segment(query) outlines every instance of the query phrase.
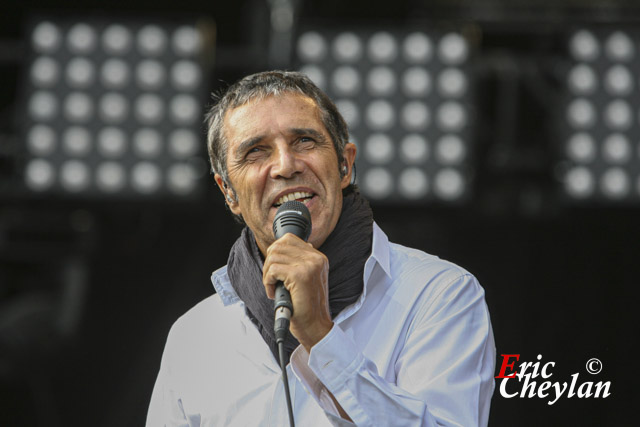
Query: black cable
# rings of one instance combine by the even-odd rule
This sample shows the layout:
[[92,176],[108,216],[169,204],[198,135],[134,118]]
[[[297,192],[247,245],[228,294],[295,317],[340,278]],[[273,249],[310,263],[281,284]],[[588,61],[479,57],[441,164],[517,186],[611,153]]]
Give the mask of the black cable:
[[278,349],[281,369],[282,371],[282,377],[284,385],[287,405],[290,423],[290,427],[295,427],[294,417],[293,412],[289,387],[285,358],[284,341],[280,341],[278,344]]

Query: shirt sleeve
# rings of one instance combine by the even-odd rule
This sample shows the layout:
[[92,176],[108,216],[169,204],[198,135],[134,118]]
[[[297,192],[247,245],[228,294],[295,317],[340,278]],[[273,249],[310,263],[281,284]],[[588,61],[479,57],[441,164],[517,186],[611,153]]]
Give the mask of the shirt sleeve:
[[[484,292],[473,276],[463,274],[445,286],[440,292],[418,309],[395,361],[395,381],[389,382],[379,375],[376,365],[364,356],[354,340],[337,325],[311,349],[311,355],[293,354],[292,367],[307,389],[325,411],[333,425],[351,425],[339,418],[334,405],[329,405],[323,393],[331,393],[357,426],[401,425],[406,426],[486,426],[494,383],[495,349],[488,311],[484,298]],[[295,352],[307,353],[302,347]]]

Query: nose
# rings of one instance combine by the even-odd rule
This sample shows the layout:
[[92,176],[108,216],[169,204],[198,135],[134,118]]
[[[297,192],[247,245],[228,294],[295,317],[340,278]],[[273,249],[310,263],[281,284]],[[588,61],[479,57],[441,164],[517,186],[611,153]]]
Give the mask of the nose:
[[302,172],[304,168],[304,163],[299,159],[294,151],[288,143],[278,143],[274,152],[273,157],[274,157],[272,166],[270,172],[271,178],[280,178],[289,179]]

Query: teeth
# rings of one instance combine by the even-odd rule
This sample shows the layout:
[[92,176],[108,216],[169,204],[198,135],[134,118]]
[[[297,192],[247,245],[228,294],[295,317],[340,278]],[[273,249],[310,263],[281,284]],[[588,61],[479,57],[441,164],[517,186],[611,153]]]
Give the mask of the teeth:
[[304,198],[312,197],[312,194],[307,192],[294,192],[285,195],[278,199],[275,204],[276,205],[278,206],[288,201]]

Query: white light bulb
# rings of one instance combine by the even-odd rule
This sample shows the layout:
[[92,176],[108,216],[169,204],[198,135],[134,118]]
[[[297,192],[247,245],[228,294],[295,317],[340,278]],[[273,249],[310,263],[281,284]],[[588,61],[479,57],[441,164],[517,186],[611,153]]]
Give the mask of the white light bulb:
[[357,61],[361,58],[363,49],[361,39],[353,33],[347,32],[338,35],[333,41],[332,48],[333,55],[339,62],[348,63],[353,63]]
[[32,159],[27,164],[25,168],[25,183],[28,188],[35,191],[43,191],[52,187],[55,181],[55,172],[50,162],[43,159]]
[[442,37],[439,43],[438,50],[440,60],[445,64],[458,65],[466,61],[468,54],[468,47],[467,42],[460,34],[454,33],[449,33]]
[[187,195],[193,192],[197,183],[197,174],[195,168],[189,164],[175,164],[170,167],[167,173],[167,185],[170,191],[179,195]]
[[164,66],[158,61],[148,59],[140,62],[136,68],[136,81],[139,86],[146,90],[153,90],[158,89],[164,85],[166,78],[166,72]]
[[575,167],[571,169],[566,173],[564,183],[565,191],[571,196],[577,199],[582,199],[591,196],[594,191],[595,184],[593,175],[591,171],[585,167],[579,166],[581,167]]
[[631,160],[632,152],[631,144],[628,139],[624,134],[617,133],[608,136],[604,141],[602,147],[604,160],[610,163],[617,164],[626,163]]
[[394,147],[392,142],[388,135],[380,133],[374,133],[365,141],[365,156],[370,163],[375,164],[383,164],[388,163],[393,159],[394,153]]
[[408,35],[403,42],[403,54],[406,61],[410,63],[420,63],[420,64],[428,62],[431,58],[433,49],[431,39],[426,34],[419,32],[415,32]]
[[122,60],[112,58],[105,61],[101,69],[101,80],[103,85],[110,89],[121,89],[129,83],[131,71],[130,70],[129,65]]
[[437,196],[444,200],[451,201],[458,199],[463,195],[465,188],[465,182],[463,176],[458,170],[450,168],[445,168],[437,172],[434,179],[434,190]]
[[437,88],[438,86],[438,91],[442,96],[447,97],[457,98],[461,96],[466,92],[467,86],[467,81],[466,77],[462,72],[462,71],[456,68],[447,68],[439,73]]
[[184,159],[193,156],[197,153],[199,142],[197,135],[193,131],[185,129],[178,129],[169,134],[168,141],[170,154],[179,159]]
[[165,105],[162,99],[158,95],[148,93],[140,96],[135,100],[134,113],[137,120],[144,124],[151,125],[159,123],[164,118],[165,110]]
[[601,178],[600,185],[601,190],[605,196],[611,199],[619,199],[623,198],[629,194],[630,186],[630,180],[628,175],[622,168],[611,168],[604,172]]
[[90,174],[88,166],[84,163],[77,160],[68,160],[61,165],[60,176],[60,181],[62,185],[67,191],[74,192],[78,192],[87,188],[90,184]]
[[162,183],[162,179],[160,171],[158,167],[152,163],[148,162],[139,162],[132,168],[131,177],[131,186],[137,191],[144,194],[151,194],[157,192]]
[[402,123],[405,128],[411,131],[420,131],[424,130],[429,126],[431,119],[431,114],[426,104],[420,101],[409,101],[403,106],[400,114]]
[[159,26],[150,24],[143,27],[137,34],[137,45],[140,52],[145,55],[152,56],[160,55],[165,49],[167,44],[167,35]]
[[122,189],[126,183],[126,173],[123,167],[120,163],[112,162],[104,162],[99,165],[96,170],[96,184],[98,188],[107,193],[112,193]]
[[179,90],[192,90],[198,87],[202,83],[202,78],[200,69],[194,61],[186,60],[182,60],[177,62],[172,66],[170,71],[172,84]]
[[185,56],[191,56],[195,55],[200,51],[202,43],[201,37],[199,31],[194,27],[185,25],[176,29],[172,37],[172,45],[174,50],[178,55]]
[[408,164],[420,164],[425,162],[429,156],[429,145],[426,139],[421,135],[413,133],[415,134],[409,134],[402,139],[400,145],[400,154],[403,161]]
[[586,30],[580,30],[573,35],[569,43],[569,47],[573,57],[578,60],[585,61],[590,61],[594,60],[598,57],[600,49],[598,41],[592,33]]
[[383,66],[376,66],[370,70],[367,76],[367,91],[373,96],[389,96],[393,94],[396,88],[396,77],[394,72],[389,67]]
[[592,127],[596,120],[596,112],[593,104],[585,99],[576,99],[571,102],[567,108],[567,119],[570,125],[577,129],[584,129]]
[[338,96],[353,96],[360,90],[361,84],[360,74],[352,66],[339,66],[334,72],[332,76],[332,86]]
[[44,53],[54,53],[60,46],[62,37],[59,28],[55,25],[47,21],[43,21],[36,25],[32,33],[32,45],[37,52]]
[[390,129],[395,123],[395,112],[391,104],[384,100],[375,100],[368,105],[366,109],[366,120],[369,127],[375,130],[384,131]]
[[402,76],[402,89],[405,94],[410,97],[423,97],[429,94],[431,87],[431,78],[428,72],[424,69],[420,67],[409,67]]
[[111,158],[122,157],[127,149],[127,137],[123,130],[115,127],[106,127],[99,132],[97,137],[98,143],[98,150],[103,156]]
[[596,144],[591,135],[586,133],[576,133],[568,140],[566,148],[566,153],[569,159],[577,163],[587,163],[593,161],[596,155]]
[[437,159],[441,164],[448,165],[456,165],[461,163],[466,158],[466,148],[463,142],[457,135],[445,135],[437,141],[435,153]]
[[368,55],[372,62],[377,63],[391,63],[396,59],[398,52],[397,42],[393,36],[389,33],[384,31],[380,31],[372,35],[367,46]]
[[72,92],[65,99],[63,108],[64,114],[68,121],[76,123],[84,123],[88,121],[92,118],[94,111],[94,106],[91,98],[83,92]]
[[71,126],[63,132],[62,136],[63,150],[69,155],[79,157],[87,155],[90,152],[92,143],[92,136],[86,128],[78,126]]
[[132,33],[125,27],[118,24],[111,24],[104,31],[102,38],[103,47],[107,53],[114,55],[127,53],[131,49],[132,43]]
[[423,197],[427,194],[429,187],[428,179],[424,172],[418,168],[412,167],[404,170],[400,173],[398,181],[399,192],[408,199],[418,199]]
[[306,62],[314,62],[314,63],[322,61],[326,57],[327,49],[327,43],[322,35],[314,31],[303,33],[299,38],[297,44],[297,54],[300,59]]
[[627,34],[621,31],[616,31],[608,37],[605,43],[605,52],[609,59],[616,61],[627,61],[633,58],[634,54],[634,44]]
[[90,26],[84,23],[78,23],[71,27],[67,36],[67,43],[71,52],[78,54],[84,54],[92,52],[95,48],[97,40],[97,35],[95,30]]
[[49,87],[57,83],[60,73],[60,68],[57,62],[48,57],[38,57],[33,63],[31,67],[31,78],[34,84],[34,85],[42,87]]
[[393,179],[389,171],[385,168],[379,167],[368,169],[364,174],[363,179],[363,188],[367,195],[375,199],[382,199],[391,195],[394,186]]
[[568,85],[573,94],[578,95],[588,95],[593,93],[597,88],[598,81],[594,71],[591,67],[585,64],[579,64],[571,69],[568,75]]
[[155,158],[162,152],[162,138],[159,132],[152,128],[144,128],[135,132],[133,136],[133,146],[135,151],[140,157],[147,158]]
[[129,111],[129,105],[127,99],[122,95],[118,93],[107,93],[101,98],[99,106],[100,116],[102,120],[108,123],[119,123],[124,121],[128,117]]
[[56,134],[50,126],[39,124],[32,127],[27,134],[27,145],[31,154],[38,156],[46,156],[52,154],[56,147],[56,141],[57,137]]
[[37,91],[31,95],[28,106],[28,110],[32,118],[37,121],[48,121],[53,119],[58,113],[58,100],[52,93],[43,91]]

